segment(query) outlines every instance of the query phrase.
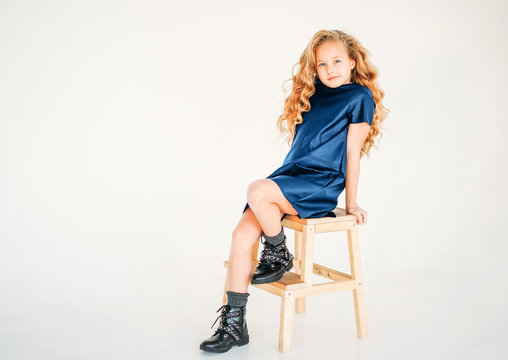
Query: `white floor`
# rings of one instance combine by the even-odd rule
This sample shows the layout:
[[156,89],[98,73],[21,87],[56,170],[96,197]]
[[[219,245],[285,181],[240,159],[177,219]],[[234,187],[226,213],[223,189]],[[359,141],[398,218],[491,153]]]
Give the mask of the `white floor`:
[[[431,274],[427,277],[418,277],[414,274],[399,274],[390,279],[384,272],[365,267],[365,280],[369,337],[365,339],[356,339],[353,301],[351,292],[338,293],[309,297],[307,303],[307,314],[294,314],[291,352],[278,353],[279,298],[254,287],[250,287],[247,319],[251,342],[245,346],[232,348],[229,352],[222,354],[207,353],[199,350],[199,343],[214,332],[210,327],[218,315],[215,311],[220,307],[224,270],[218,268],[211,272],[207,282],[194,273],[179,281],[176,273],[167,281],[145,279],[142,287],[124,277],[125,283],[113,287],[114,281],[104,280],[112,286],[104,294],[96,293],[74,295],[69,290],[66,297],[56,295],[63,289],[47,289],[43,298],[28,295],[38,288],[32,284],[9,284],[13,290],[2,296],[0,331],[0,358],[9,360],[28,359],[47,360],[68,359],[192,359],[220,357],[226,359],[415,359],[508,359],[506,299],[495,296],[496,290],[484,287],[473,278],[446,284]],[[172,294],[170,284],[181,290]],[[476,291],[471,285],[476,283]]]

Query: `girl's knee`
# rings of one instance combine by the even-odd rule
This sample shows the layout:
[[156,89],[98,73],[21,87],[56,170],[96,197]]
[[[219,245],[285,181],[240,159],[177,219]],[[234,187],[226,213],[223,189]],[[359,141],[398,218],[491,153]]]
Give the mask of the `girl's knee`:
[[260,202],[266,201],[269,194],[269,190],[268,185],[264,178],[259,180],[256,180],[249,184],[247,191],[247,201],[249,205],[254,204]]

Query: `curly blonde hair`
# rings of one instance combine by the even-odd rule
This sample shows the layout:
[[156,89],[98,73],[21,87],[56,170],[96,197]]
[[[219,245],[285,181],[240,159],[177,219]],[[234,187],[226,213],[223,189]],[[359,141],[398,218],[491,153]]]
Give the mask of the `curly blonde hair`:
[[[302,113],[310,110],[310,103],[309,99],[315,92],[314,82],[317,76],[316,69],[316,60],[315,53],[318,46],[327,41],[338,41],[342,42],[350,58],[355,61],[355,66],[351,72],[351,81],[367,87],[371,90],[376,106],[373,121],[368,135],[362,147],[360,158],[365,154],[368,156],[371,148],[374,144],[374,140],[378,135],[382,136],[380,129],[382,123],[390,111],[382,105],[381,101],[384,97],[384,93],[377,84],[377,70],[367,58],[368,52],[357,39],[351,35],[339,30],[319,30],[312,38],[300,57],[299,62],[292,67],[292,78],[284,82],[292,81],[291,91],[284,101],[284,109],[277,121],[277,127],[281,133],[287,133],[287,143],[291,147],[295,136],[296,125],[303,122]],[[299,66],[297,73],[293,73],[296,66]]]

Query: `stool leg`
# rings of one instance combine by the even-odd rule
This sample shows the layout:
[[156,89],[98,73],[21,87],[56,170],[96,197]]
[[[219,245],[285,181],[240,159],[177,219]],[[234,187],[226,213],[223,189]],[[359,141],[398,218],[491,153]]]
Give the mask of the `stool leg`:
[[261,237],[260,237],[256,243],[254,245],[252,251],[252,261],[257,261],[258,259],[258,254],[260,241]]
[[364,338],[368,337],[365,299],[363,275],[361,265],[359,244],[358,225],[353,224],[352,228],[347,231],[350,262],[352,278],[358,281],[358,287],[353,290],[353,297],[354,301],[357,335],[358,338]]
[[301,277],[304,282],[311,284],[312,282],[313,267],[314,251],[314,235],[315,225],[303,225],[302,248],[303,253],[302,256],[302,273]]
[[226,305],[227,303],[227,293],[229,285],[229,263],[227,268],[226,275],[226,276],[224,288],[222,303],[222,305]]
[[281,299],[281,311],[280,320],[279,341],[278,348],[279,352],[287,352],[290,350],[291,342],[291,335],[292,317],[294,297],[290,291],[283,291]]
[[[299,267],[297,272],[302,279],[302,274],[303,260],[302,262],[303,254],[303,232],[296,230],[294,230],[295,246],[295,260],[299,262]],[[306,303],[306,297],[302,296],[295,299],[295,309],[296,313],[305,313]]]

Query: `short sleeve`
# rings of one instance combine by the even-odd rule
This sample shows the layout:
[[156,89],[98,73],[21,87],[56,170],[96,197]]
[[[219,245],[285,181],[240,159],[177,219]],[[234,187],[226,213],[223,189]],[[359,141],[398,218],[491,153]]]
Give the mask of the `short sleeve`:
[[371,125],[374,117],[375,109],[376,105],[371,93],[370,89],[365,88],[366,91],[359,92],[353,96],[349,105],[348,112],[348,120],[350,124],[366,122]]

